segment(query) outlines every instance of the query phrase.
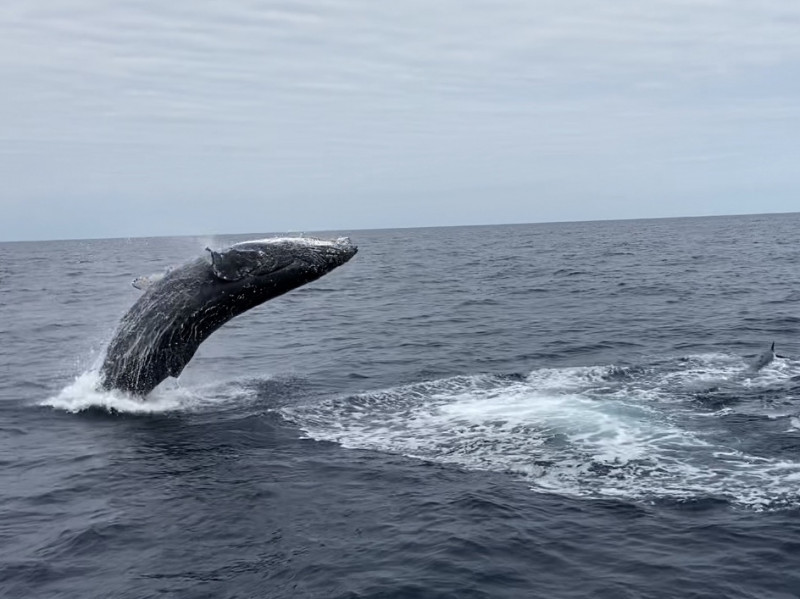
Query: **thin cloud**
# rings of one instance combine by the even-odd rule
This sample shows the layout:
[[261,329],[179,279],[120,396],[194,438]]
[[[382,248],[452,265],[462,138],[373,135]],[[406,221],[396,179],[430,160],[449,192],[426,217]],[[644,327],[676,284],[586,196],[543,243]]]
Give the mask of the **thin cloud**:
[[[554,206],[564,206],[564,216],[605,214],[594,197],[622,198],[608,204],[607,217],[664,215],[664,198],[675,190],[669,213],[742,211],[741,201],[729,203],[732,182],[748,175],[775,195],[753,199],[752,211],[793,209],[786,199],[799,182],[786,157],[797,158],[800,109],[797,105],[800,7],[786,2],[627,0],[613,3],[504,0],[377,3],[360,0],[301,2],[222,1],[109,3],[92,0],[61,0],[42,4],[9,0],[0,5],[0,123],[0,176],[4,182],[1,239],[85,235],[191,233],[202,222],[202,232],[253,230],[253,222],[264,222],[264,229],[450,224],[511,220],[559,219]],[[51,208],[66,201],[84,218],[80,226]],[[107,217],[103,203],[114,202],[119,219],[137,226],[125,228]],[[414,208],[406,214],[396,206],[404,201]],[[704,173],[695,164],[718,165]],[[157,208],[156,219],[141,215]]]

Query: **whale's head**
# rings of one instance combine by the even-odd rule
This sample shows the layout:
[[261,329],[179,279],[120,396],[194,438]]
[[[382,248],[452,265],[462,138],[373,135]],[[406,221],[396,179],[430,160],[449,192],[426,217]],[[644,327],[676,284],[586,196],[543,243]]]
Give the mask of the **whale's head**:
[[259,289],[273,297],[316,279],[350,260],[357,252],[357,247],[347,238],[328,240],[305,237],[295,238],[272,238],[242,242],[220,250],[207,249],[210,253],[210,264],[214,276],[222,282],[237,283],[250,289]]

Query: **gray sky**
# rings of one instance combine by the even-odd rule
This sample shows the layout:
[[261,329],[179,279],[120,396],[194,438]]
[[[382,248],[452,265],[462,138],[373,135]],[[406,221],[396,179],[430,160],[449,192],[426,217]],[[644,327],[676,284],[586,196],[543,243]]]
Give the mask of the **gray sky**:
[[800,202],[800,3],[783,0],[458,0],[328,0],[277,2],[262,0],[3,0],[0,6],[0,240],[313,230],[796,211]]

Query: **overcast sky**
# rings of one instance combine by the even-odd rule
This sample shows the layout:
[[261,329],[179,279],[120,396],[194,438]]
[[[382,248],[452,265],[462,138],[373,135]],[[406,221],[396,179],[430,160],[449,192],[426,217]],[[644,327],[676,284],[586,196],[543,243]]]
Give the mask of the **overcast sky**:
[[800,205],[800,3],[783,0],[406,0],[391,3],[372,0],[105,0],[2,0],[0,16],[0,240],[318,230],[797,211]]

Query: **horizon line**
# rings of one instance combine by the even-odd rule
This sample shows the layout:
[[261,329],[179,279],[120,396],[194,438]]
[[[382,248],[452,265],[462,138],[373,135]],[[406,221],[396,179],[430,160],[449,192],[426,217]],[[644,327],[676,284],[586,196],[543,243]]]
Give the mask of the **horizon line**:
[[34,239],[0,240],[0,244],[65,242],[130,240],[137,239],[192,238],[215,237],[227,237],[247,235],[284,235],[288,234],[301,236],[305,236],[307,232],[312,234],[321,233],[387,231],[398,230],[460,228],[477,227],[495,227],[537,225],[571,224],[609,222],[700,219],[709,218],[731,218],[747,216],[768,216],[800,214],[800,210],[786,212],[769,212],[668,216],[643,217],[604,218],[581,220],[566,220],[461,224],[429,225],[414,225],[390,227],[366,227],[349,229],[319,229],[261,232],[221,233],[192,233],[169,235],[139,235],[112,237],[91,237]]

